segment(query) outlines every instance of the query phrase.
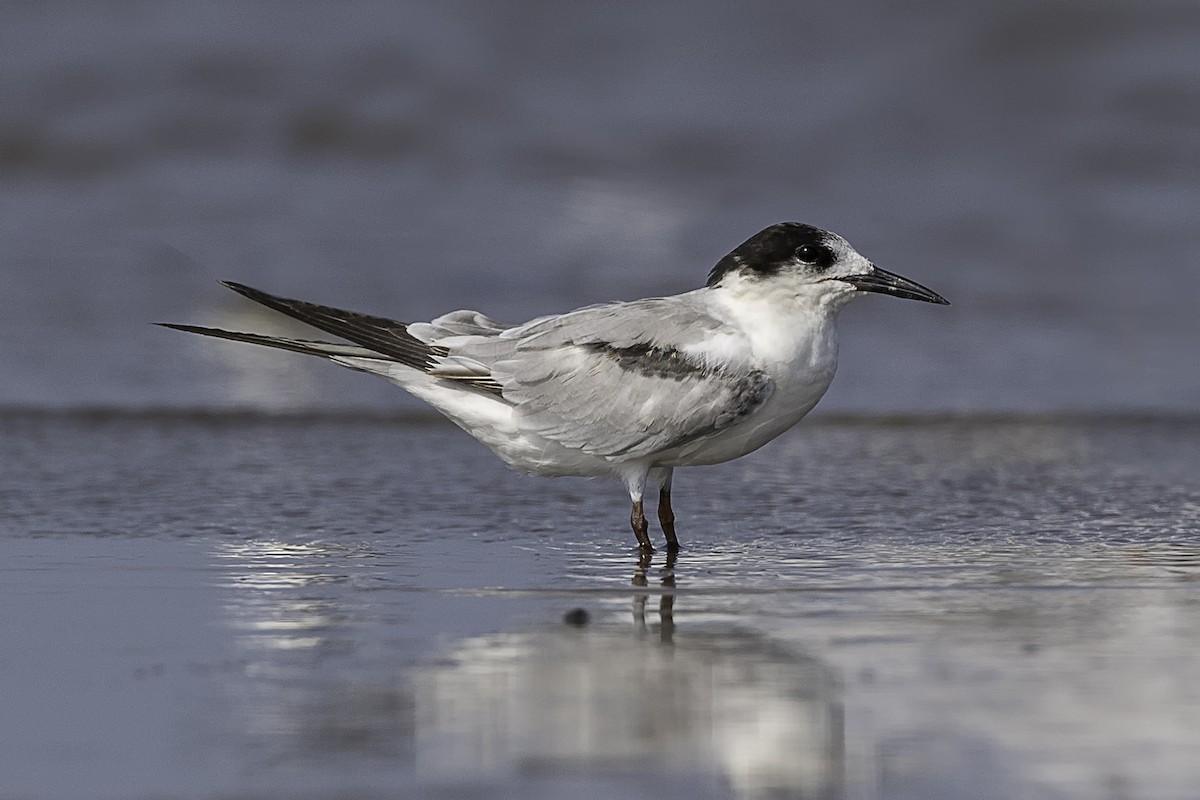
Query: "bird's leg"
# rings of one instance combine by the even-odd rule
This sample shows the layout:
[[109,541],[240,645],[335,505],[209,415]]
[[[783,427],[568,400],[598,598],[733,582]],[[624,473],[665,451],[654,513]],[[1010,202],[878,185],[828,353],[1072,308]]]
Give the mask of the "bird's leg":
[[660,485],[659,500],[657,512],[659,521],[667,541],[668,552],[677,552],[680,546],[677,537],[674,524],[675,518],[671,504],[671,492],[673,473],[673,468],[666,468],[665,475]]
[[653,551],[653,547],[648,532],[648,523],[645,517],[644,512],[643,500],[639,497],[633,501],[631,517],[631,524],[639,545],[639,549],[645,552]]
[[671,489],[665,488],[660,489],[658,511],[659,521],[667,541],[668,550],[672,552],[680,549],[674,525],[675,519],[671,504]]
[[638,542],[639,549],[643,552],[650,552],[654,551],[648,532],[648,524],[644,514],[643,497],[649,469],[635,469],[622,475],[623,481],[626,485],[632,504],[631,525]]

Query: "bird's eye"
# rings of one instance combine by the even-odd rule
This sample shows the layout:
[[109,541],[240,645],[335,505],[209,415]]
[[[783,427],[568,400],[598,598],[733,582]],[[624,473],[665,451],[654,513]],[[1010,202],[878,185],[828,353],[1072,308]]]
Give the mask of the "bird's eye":
[[801,262],[815,266],[819,268],[826,268],[831,265],[834,259],[833,253],[828,247],[821,245],[805,244],[797,248],[795,252],[797,257]]

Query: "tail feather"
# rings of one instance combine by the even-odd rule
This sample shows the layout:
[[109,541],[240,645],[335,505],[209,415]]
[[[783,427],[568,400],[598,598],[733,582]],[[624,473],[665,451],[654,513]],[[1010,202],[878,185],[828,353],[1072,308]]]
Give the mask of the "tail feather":
[[[500,397],[504,395],[502,386],[488,375],[450,373],[445,375],[434,374],[451,351],[445,347],[430,345],[412,336],[403,322],[271,295],[241,284],[223,281],[224,285],[252,300],[327,332],[348,340],[355,345],[265,335],[176,323],[156,323],[164,327],[207,336],[260,345],[326,358],[351,368],[384,376],[410,389],[394,370],[396,364],[415,369],[447,384]],[[497,326],[479,315],[488,325]],[[485,324],[475,320],[476,328]]]
[[379,353],[360,346],[310,340],[295,339],[242,332],[231,331],[215,328],[173,323],[154,323],[160,326],[172,329],[218,338],[261,345],[300,353],[328,358],[361,358],[385,360]]
[[435,357],[445,355],[449,352],[444,348],[428,345],[409,334],[405,324],[394,320],[272,295],[242,284],[222,280],[223,285],[252,300],[326,332],[341,337],[408,366],[427,371],[436,364]]

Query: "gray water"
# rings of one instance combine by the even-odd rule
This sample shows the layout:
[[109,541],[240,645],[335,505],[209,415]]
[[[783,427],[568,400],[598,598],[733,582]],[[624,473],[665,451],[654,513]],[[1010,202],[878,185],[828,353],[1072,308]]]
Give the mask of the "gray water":
[[[1199,617],[1200,327],[1200,6],[1190,2],[579,4],[460,2],[64,2],[0,3],[0,799],[67,798],[1193,798],[1200,781]],[[676,476],[683,553],[637,558],[621,489],[605,482],[525,479],[386,383],[317,362],[152,328],[160,319],[308,335],[216,285],[216,278],[411,321],[466,306],[512,322],[599,301],[694,289],[725,252],[765,225],[790,218],[838,230],[875,262],[946,294],[950,308],[871,297],[843,313],[840,373],[812,419],[749,458]]]
[[1200,501],[1193,470],[1200,424],[1169,419],[820,421],[735,464],[683,472],[675,493],[685,550],[638,561],[620,488],[599,481],[529,479],[506,471],[465,435],[448,425],[368,418],[12,414],[1,417],[0,658],[0,797],[470,797],[1186,798],[1200,780],[1200,622]]

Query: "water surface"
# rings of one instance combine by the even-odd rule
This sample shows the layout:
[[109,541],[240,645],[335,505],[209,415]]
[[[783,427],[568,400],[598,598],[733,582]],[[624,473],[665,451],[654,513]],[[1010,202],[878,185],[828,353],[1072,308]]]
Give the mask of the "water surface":
[[12,688],[0,701],[0,797],[537,797],[578,796],[907,798],[1188,797],[1198,779],[1200,630],[1200,496],[1191,467],[1200,425],[1186,418],[843,419],[808,424],[738,464],[681,471],[675,492],[686,550],[641,560],[633,550],[621,487],[599,481],[531,479],[507,472],[458,429],[416,418],[9,414],[0,419],[2,678]]

